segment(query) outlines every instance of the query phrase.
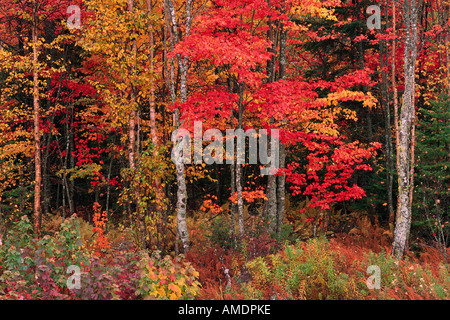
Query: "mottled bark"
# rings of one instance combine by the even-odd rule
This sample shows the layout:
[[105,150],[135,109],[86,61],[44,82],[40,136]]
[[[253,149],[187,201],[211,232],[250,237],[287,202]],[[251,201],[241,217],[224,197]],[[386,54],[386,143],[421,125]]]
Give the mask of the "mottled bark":
[[[395,143],[395,149],[396,159],[395,166],[398,172],[399,162],[399,154],[398,150],[399,144],[399,129],[398,124],[399,126],[398,111],[398,94],[396,80],[396,62],[395,58],[396,46],[396,5],[395,0],[392,1],[393,23],[393,30],[392,53],[391,55],[392,57],[391,67],[392,71],[392,77],[391,81],[393,89],[393,95],[394,117]],[[389,221],[390,225],[391,231],[394,231],[394,227],[396,216],[391,214]],[[400,197],[397,197],[397,208],[399,207],[399,203]]]
[[[276,231],[277,221],[277,176],[273,175],[268,175],[267,192],[266,190],[268,200],[267,205],[267,219],[269,223],[269,232],[273,232]],[[271,153],[275,150],[272,150],[272,144],[271,142],[274,137],[270,136],[270,139],[268,139],[268,146],[267,144],[268,152],[268,156],[271,157]],[[273,119],[270,120],[270,125],[273,125]]]
[[34,229],[35,233],[40,234],[41,199],[41,184],[42,180],[41,171],[40,124],[39,90],[38,77],[38,66],[37,37],[37,5],[34,1],[33,12],[32,31],[33,53],[33,105],[34,127],[34,150],[35,172],[35,184],[34,188],[35,192],[34,197]]
[[[277,177],[278,190],[277,191],[277,234],[280,235],[281,233],[281,228],[283,224],[285,208],[285,188],[286,176],[283,174]],[[284,26],[282,23],[280,26],[280,50],[279,73],[279,77],[281,80],[285,80],[286,76],[287,59],[286,52],[287,31],[284,30]],[[285,168],[286,148],[284,144],[280,140],[279,161],[279,168]]]
[[[239,236],[243,238],[244,232],[244,212],[242,192],[242,180],[241,182],[242,176],[241,172],[242,170],[242,165],[237,163],[235,167],[236,171],[236,178],[235,176],[236,182],[237,200],[238,222]],[[244,110],[243,101],[243,96],[245,88],[244,84],[239,84],[239,99],[238,108],[239,106],[238,115],[238,129],[242,129],[243,121],[243,114]],[[236,156],[239,157],[239,155]]]
[[394,232],[393,256],[398,259],[402,258],[406,249],[411,223],[411,204],[410,200],[411,176],[412,161],[411,156],[411,136],[415,113],[414,110],[414,96],[415,66],[417,55],[417,51],[418,31],[417,27],[418,7],[416,0],[405,0],[403,4],[403,13],[405,24],[405,34],[406,32],[404,64],[405,76],[405,87],[400,115],[398,150],[399,161],[397,170],[399,183],[398,192],[399,200],[398,204],[396,224]]
[[[277,234],[280,235],[281,233],[281,228],[283,224],[285,208],[285,186],[286,176],[283,174],[277,177],[278,181],[277,200]],[[285,145],[280,143],[279,162],[280,168],[285,168],[285,160],[286,154]]]
[[[178,188],[177,189],[177,218],[178,232],[183,249],[184,252],[189,251],[189,237],[186,220],[186,205],[187,197],[184,164],[181,159],[175,163]],[[178,67],[180,74],[180,98],[181,102],[185,102],[187,99],[187,81],[188,61],[188,57],[183,57],[179,54],[177,54]],[[171,22],[171,32],[172,50],[179,41],[175,7],[173,1],[167,0],[165,5],[167,20]],[[191,21],[191,12],[192,0],[186,0],[186,17],[185,36],[190,35]],[[175,111],[175,120],[177,129],[181,126],[178,110]],[[173,74],[172,73],[170,88],[171,92],[175,92],[175,86]]]

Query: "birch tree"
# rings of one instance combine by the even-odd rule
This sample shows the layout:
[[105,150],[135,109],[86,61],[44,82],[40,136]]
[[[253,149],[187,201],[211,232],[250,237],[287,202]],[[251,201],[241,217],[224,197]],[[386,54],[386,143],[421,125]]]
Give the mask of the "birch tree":
[[404,254],[407,244],[411,223],[411,189],[413,185],[412,172],[413,159],[414,155],[413,150],[413,130],[415,118],[414,98],[416,61],[418,53],[418,10],[420,6],[416,0],[404,0],[403,5],[403,16],[405,24],[405,46],[404,59],[405,87],[402,104],[400,112],[398,138],[398,162],[397,166],[398,178],[398,204],[396,216],[396,223],[394,233],[393,249],[392,253],[395,258],[400,259]]
[[[186,221],[186,205],[187,197],[185,175],[185,167],[181,157],[175,163],[176,170],[177,190],[177,220],[178,232],[184,252],[189,251],[189,236]],[[179,36],[179,28],[177,20],[175,5],[173,0],[166,0],[164,6],[168,30],[170,31],[171,47],[173,49],[177,43],[190,34],[190,31],[192,20],[191,14],[192,0],[186,0],[185,32],[184,35]],[[187,83],[188,57],[178,53],[176,56],[178,64],[178,68],[180,76],[180,100],[182,103],[187,101]],[[174,103],[175,82],[175,78],[173,76],[173,69],[172,67],[169,83],[169,89],[172,94],[172,102]],[[177,128],[181,126],[179,110],[175,110],[175,117],[174,121]]]

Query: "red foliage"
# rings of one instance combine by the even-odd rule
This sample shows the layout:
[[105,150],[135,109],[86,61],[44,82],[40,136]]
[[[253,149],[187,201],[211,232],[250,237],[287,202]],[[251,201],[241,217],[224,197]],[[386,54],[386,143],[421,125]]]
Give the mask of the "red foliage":
[[[230,269],[230,276],[233,277],[233,270],[231,270],[233,255],[232,253],[226,253],[225,250],[219,247],[212,248],[209,248],[204,251],[189,251],[186,255],[187,261],[191,262],[194,267],[200,274],[199,280],[203,287],[209,284],[217,286],[222,284],[226,284],[226,280],[224,270],[223,268]],[[235,259],[240,256],[236,253],[234,253]]]

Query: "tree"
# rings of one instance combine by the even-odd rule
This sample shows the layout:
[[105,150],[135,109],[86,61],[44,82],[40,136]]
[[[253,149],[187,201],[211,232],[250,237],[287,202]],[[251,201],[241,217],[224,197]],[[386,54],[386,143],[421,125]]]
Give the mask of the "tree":
[[[184,252],[189,251],[189,235],[186,222],[186,206],[187,196],[184,163],[179,159],[175,162],[177,181],[177,218],[178,232]],[[184,36],[179,28],[177,20],[177,15],[175,7],[175,0],[165,0],[165,4],[164,8],[167,21],[166,26],[170,31],[171,47],[173,48],[181,41],[188,36],[189,36],[192,22],[191,9],[192,11],[192,0],[186,0],[185,11],[185,27]],[[189,56],[177,52],[176,56],[178,64],[178,69],[180,76],[180,99],[182,103],[186,102],[188,95],[188,78],[188,64]],[[172,94],[172,103],[175,103],[175,80],[172,76],[170,79],[169,87]],[[178,110],[175,110],[175,126],[179,129],[181,126],[180,115]],[[180,39],[179,33],[182,35]],[[174,72],[172,68],[170,72]]]
[[[40,55],[45,44],[49,48],[54,48],[56,43],[46,43],[43,30],[48,24],[61,19],[65,16],[68,5],[67,0],[61,0],[50,2],[47,0],[35,0],[31,1],[5,1],[2,5],[2,18],[4,24],[8,25],[12,29],[17,28],[19,34],[18,39],[19,48],[17,55],[22,61],[26,65],[26,58],[31,60],[32,87],[31,94],[32,98],[33,130],[34,164],[34,203],[33,207],[34,225],[34,229],[36,233],[40,233],[40,225],[42,209],[41,205],[42,171],[42,167],[41,150],[42,146],[41,139],[41,124],[42,118],[40,102],[42,95],[40,91],[41,81],[41,76],[46,71],[48,76],[50,65],[49,61],[47,61],[47,66],[41,63]],[[27,30],[31,33],[31,40],[25,36]],[[29,57],[27,50],[31,47],[31,54]]]
[[[270,19],[281,20],[293,30],[294,26],[276,7],[270,7],[267,1],[256,1],[244,3],[240,1],[226,2],[219,1],[199,19],[190,36],[179,43],[173,54],[181,53],[200,65],[213,66],[205,72],[215,81],[205,81],[201,91],[189,97],[187,101],[176,106],[181,111],[184,127],[188,130],[193,121],[206,119],[209,127],[238,129],[245,128],[281,129],[281,144],[302,144],[309,154],[306,169],[307,175],[296,172],[299,163],[288,163],[285,170],[276,170],[280,176],[286,174],[296,194],[314,195],[311,204],[326,209],[336,202],[363,197],[364,193],[360,187],[347,185],[355,169],[370,170],[369,166],[361,164],[373,155],[378,145],[363,148],[357,142],[345,143],[345,137],[340,137],[338,122],[340,118],[356,119],[355,113],[338,104],[348,101],[360,101],[363,106],[370,107],[374,104],[371,94],[352,90],[361,85],[368,85],[370,78],[365,70],[358,70],[345,74],[334,81],[307,81],[301,76],[286,80],[271,76],[275,81],[267,80],[276,60],[272,60],[273,49],[266,32]],[[274,231],[283,224],[282,216],[277,216],[276,178],[272,177],[269,183],[268,205],[270,209],[266,218],[270,224],[269,231]],[[240,188],[240,165],[236,165],[236,170],[231,169],[232,178],[235,182],[232,199],[237,202],[237,218],[239,234],[244,235],[243,212],[243,193]],[[311,179],[311,184],[301,191],[307,179]],[[287,64],[282,55],[281,71]]]
[[[415,215],[415,226],[419,227],[417,234],[423,237],[432,238],[436,243],[445,260],[447,260],[447,250],[450,232],[450,227],[449,223],[450,217],[450,191],[448,187],[450,180],[450,127],[449,123],[450,115],[450,99],[446,96],[442,96],[440,101],[431,101],[430,105],[422,107],[418,111],[418,121],[416,133],[417,149],[416,173],[414,193],[416,201],[414,201],[413,212]],[[426,231],[420,227],[426,225]]]
[[416,63],[418,52],[418,23],[419,5],[416,0],[405,0],[403,3],[403,14],[405,26],[405,48],[404,59],[405,87],[402,104],[400,112],[399,135],[398,145],[397,147],[399,160],[397,169],[399,182],[398,185],[398,196],[399,198],[396,217],[396,223],[394,233],[393,252],[393,256],[399,259],[402,257],[405,251],[410,230],[411,222],[411,209],[412,203],[411,194],[413,186],[413,175],[412,171],[414,158],[414,137],[413,128],[415,121],[415,108],[414,104],[415,96],[415,85]]

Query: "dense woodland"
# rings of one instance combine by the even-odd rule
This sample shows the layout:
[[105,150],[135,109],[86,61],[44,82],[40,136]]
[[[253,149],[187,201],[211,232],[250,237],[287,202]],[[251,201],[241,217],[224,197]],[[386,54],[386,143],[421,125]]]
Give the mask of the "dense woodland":
[[[450,229],[450,2],[446,0],[346,0],[0,0],[0,299],[450,299],[449,241]],[[377,266],[381,279],[378,287],[369,286],[369,266]],[[261,151],[278,162],[275,167],[264,161]],[[241,146],[240,153],[237,132],[249,133]],[[258,156],[250,146],[258,139],[259,145]]]

